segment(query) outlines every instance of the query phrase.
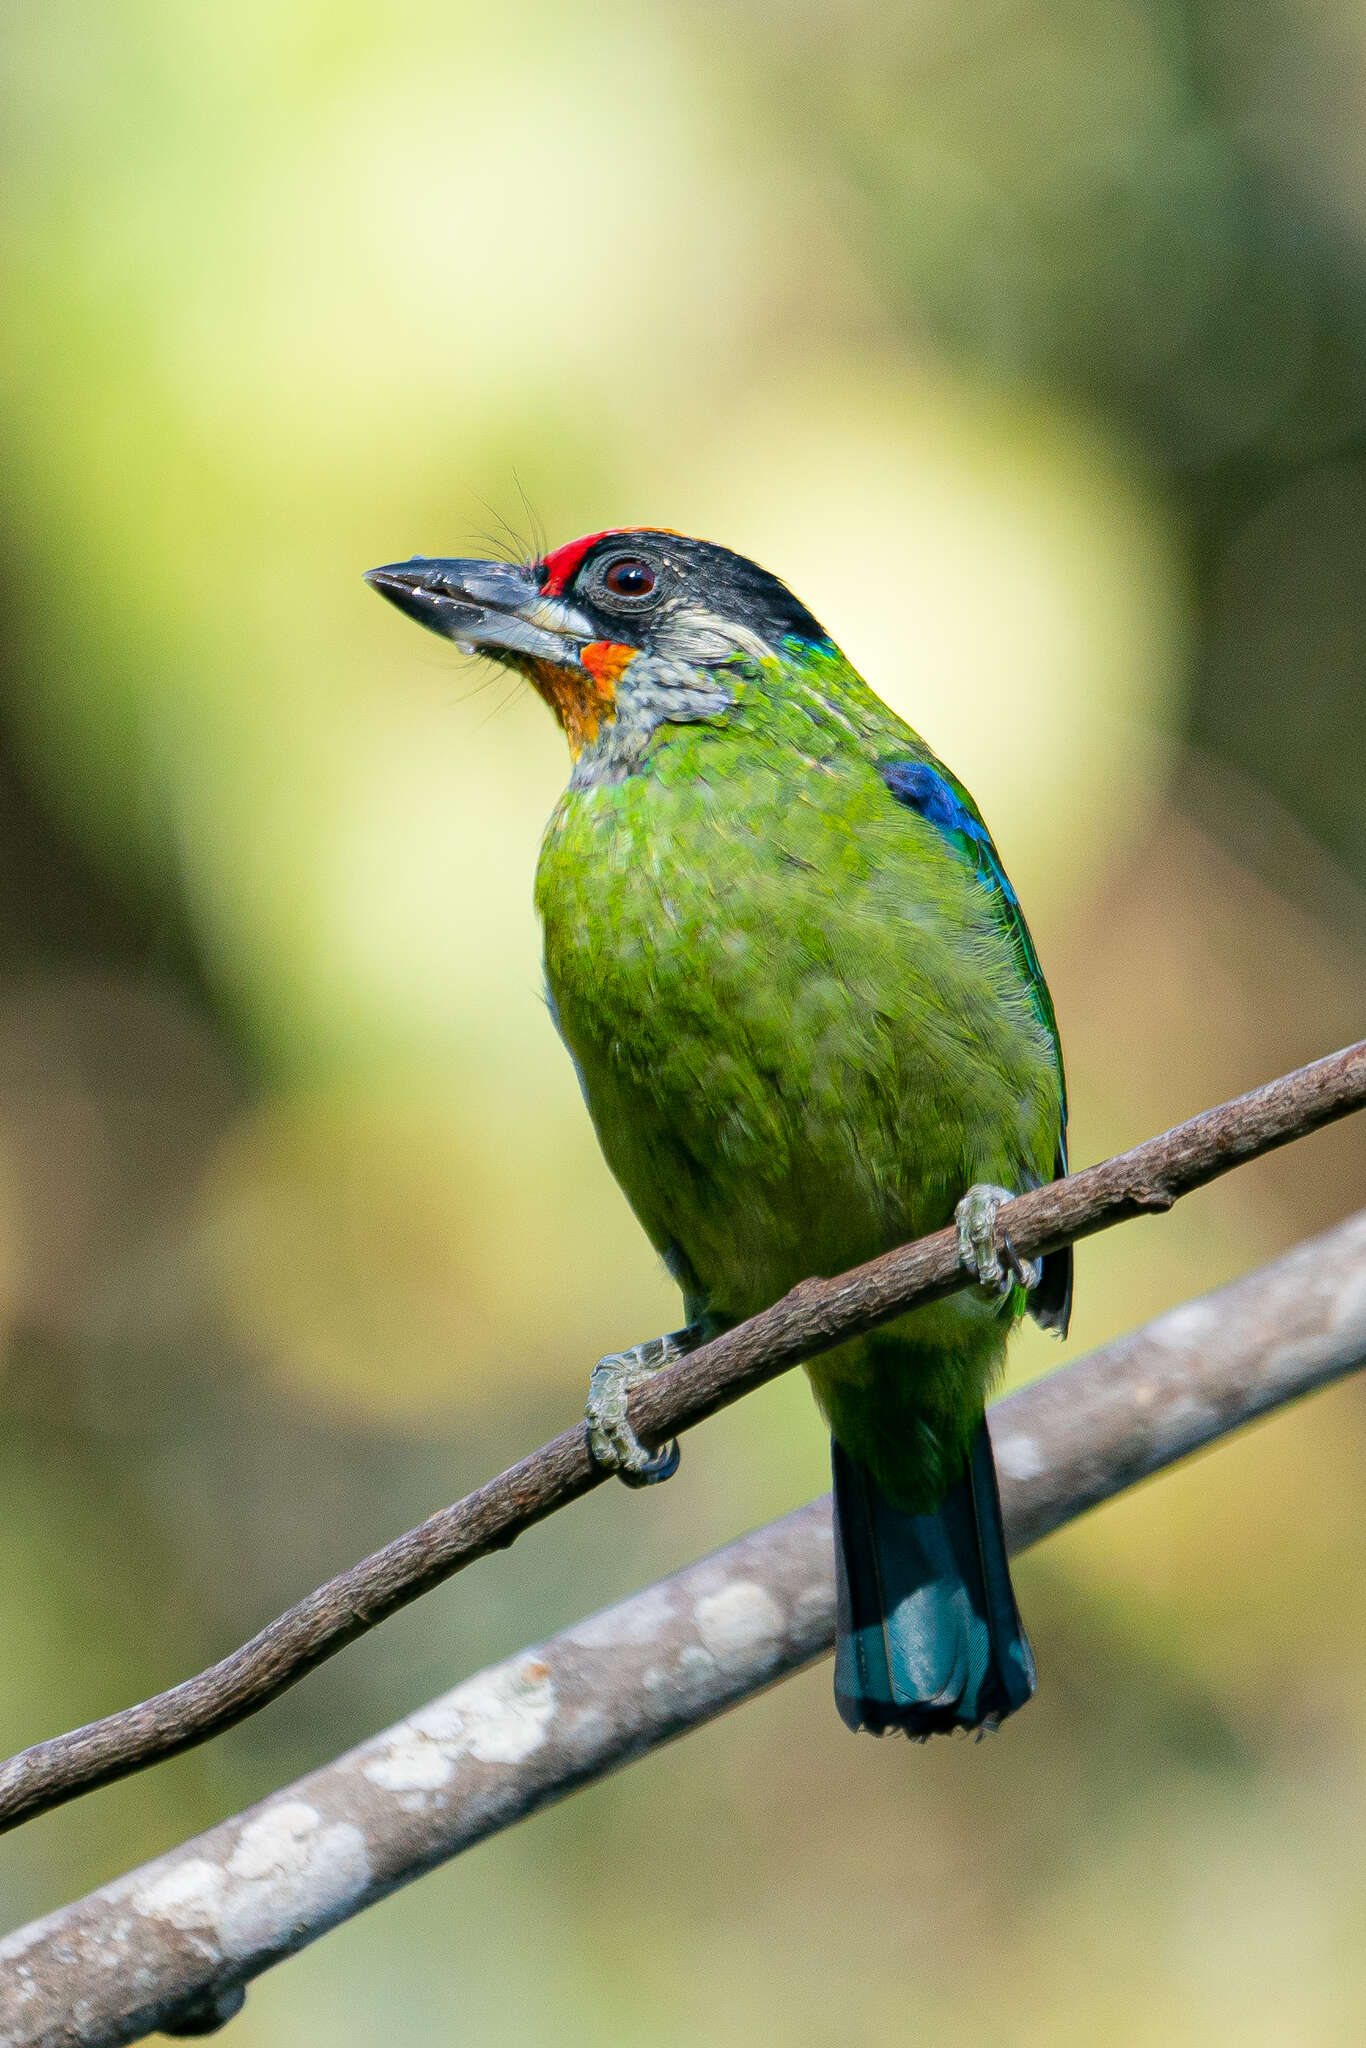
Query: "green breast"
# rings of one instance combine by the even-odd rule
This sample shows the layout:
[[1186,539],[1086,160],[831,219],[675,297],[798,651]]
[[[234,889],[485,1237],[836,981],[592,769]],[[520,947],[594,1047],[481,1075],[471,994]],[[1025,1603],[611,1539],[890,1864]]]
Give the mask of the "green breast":
[[833,1272],[946,1221],[963,1190],[976,1179],[1016,1186],[1051,1173],[1060,1115],[1055,1052],[977,881],[929,823],[896,804],[857,747],[804,755],[735,729],[666,728],[643,771],[620,782],[566,792],[547,829],[537,879],[548,987],[608,1160],[652,1240],[691,1281],[691,1303],[730,1318],[754,1312],[810,1272]]

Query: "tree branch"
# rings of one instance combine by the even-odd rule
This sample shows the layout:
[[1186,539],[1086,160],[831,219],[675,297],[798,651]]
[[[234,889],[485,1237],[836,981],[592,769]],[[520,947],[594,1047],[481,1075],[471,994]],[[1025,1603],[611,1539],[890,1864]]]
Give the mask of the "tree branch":
[[[0,1942],[0,2039],[7,2048],[109,2048],[155,2031],[206,2032],[240,2008],[245,1982],[398,1887],[550,1802],[708,1720],[824,1654],[833,1642],[834,1594],[828,1497],[795,1511],[705,1560],[475,1677],[353,1751],[177,1849]],[[1366,1363],[1366,1211],[1254,1274],[1176,1310],[998,1403],[990,1413],[1009,1542],[1016,1552],[1111,1495],[1273,1409]]]
[[[424,1592],[602,1483],[581,1423],[311,1594],[222,1661],[151,1699],[21,1752],[0,1766],[0,1831],[209,1738],[249,1716],[321,1663]],[[1366,1042],[1361,1042],[1186,1122],[1122,1155],[1017,1198],[1005,1210],[1012,1245],[1023,1258],[1051,1250],[1137,1215],[1168,1209],[1178,1198],[1229,1170],[1366,1105]],[[966,1286],[953,1229],[945,1229],[832,1279],[807,1279],[772,1307],[660,1372],[631,1398],[631,1419],[645,1443],[659,1445],[796,1364],[894,1316]]]

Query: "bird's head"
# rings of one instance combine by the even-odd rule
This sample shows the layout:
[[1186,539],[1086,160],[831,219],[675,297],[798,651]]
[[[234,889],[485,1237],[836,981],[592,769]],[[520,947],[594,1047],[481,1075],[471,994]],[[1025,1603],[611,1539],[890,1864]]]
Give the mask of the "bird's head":
[[734,700],[726,665],[780,657],[790,642],[828,643],[822,627],[775,576],[725,548],[658,529],[616,529],[570,543],[525,566],[490,560],[416,558],[369,571],[366,580],[408,615],[470,652],[486,655],[527,675],[558,717],[575,760],[610,739],[616,752],[634,747],[662,722],[684,723],[717,716]]

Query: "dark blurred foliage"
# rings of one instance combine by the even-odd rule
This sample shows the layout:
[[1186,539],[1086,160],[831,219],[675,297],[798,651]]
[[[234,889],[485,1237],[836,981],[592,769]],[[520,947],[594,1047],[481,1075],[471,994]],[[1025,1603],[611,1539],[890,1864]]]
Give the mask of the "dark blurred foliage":
[[924,330],[990,380],[1048,389],[1101,415],[1160,480],[1181,520],[1195,631],[1184,722],[1191,741],[1267,790],[1366,883],[1366,217],[1361,204],[1361,104],[1366,48],[1355,9],[1295,7],[1292,0],[1205,0],[1205,4],[1007,0],[965,8],[934,0],[925,5],[801,10],[783,38],[775,72],[796,145],[846,184],[852,226],[867,240],[909,332]]

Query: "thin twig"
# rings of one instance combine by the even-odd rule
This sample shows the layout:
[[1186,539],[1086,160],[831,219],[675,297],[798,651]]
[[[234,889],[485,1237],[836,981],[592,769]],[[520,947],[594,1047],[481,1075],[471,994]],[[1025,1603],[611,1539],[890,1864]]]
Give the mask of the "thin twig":
[[[9,2048],[112,2048],[153,2031],[204,2032],[240,2008],[245,1982],[412,1879],[558,1798],[712,1718],[825,1653],[833,1640],[834,1598],[828,1498],[791,1513],[707,1559],[477,1676],[385,1732],[250,1809],[0,1943],[0,2040]],[[1000,1402],[990,1413],[1009,1542],[1018,1551],[1085,1510],[1254,1418],[1352,1371],[1366,1359],[1366,1212],[1240,1281],[1182,1307]]]
[[[151,1699],[21,1752],[0,1766],[0,1831],[211,1737],[240,1721],[410,1601],[602,1483],[580,1424],[317,1590],[214,1666]],[[1361,1042],[1184,1123],[1126,1153],[1019,1197],[1008,1206],[1010,1242],[1023,1258],[1051,1250],[1131,1217],[1168,1209],[1182,1196],[1231,1169],[1366,1105],[1366,1042]],[[948,1228],[834,1278],[806,1280],[773,1306],[655,1376],[632,1397],[631,1420],[647,1445],[681,1433],[797,1363],[895,1316],[965,1286],[955,1233]]]

